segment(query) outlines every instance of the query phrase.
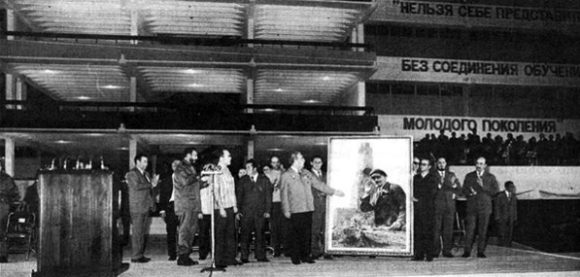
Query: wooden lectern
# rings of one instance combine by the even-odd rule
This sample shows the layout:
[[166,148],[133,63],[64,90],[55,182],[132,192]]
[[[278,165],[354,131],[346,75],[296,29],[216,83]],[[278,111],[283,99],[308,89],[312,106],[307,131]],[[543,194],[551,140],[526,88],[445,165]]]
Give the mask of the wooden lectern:
[[103,170],[80,170],[70,171],[39,171],[39,190],[40,207],[37,268],[38,272],[33,272],[33,276],[115,276],[128,267],[122,265],[122,249],[118,242],[118,236],[113,217],[113,193],[113,172]]

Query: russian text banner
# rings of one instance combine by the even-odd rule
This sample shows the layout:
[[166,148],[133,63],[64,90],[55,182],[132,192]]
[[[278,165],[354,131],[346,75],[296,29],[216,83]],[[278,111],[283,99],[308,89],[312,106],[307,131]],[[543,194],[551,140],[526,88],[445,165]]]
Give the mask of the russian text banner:
[[378,69],[370,80],[400,81],[479,84],[542,86],[575,87],[580,86],[580,65],[566,64],[533,63],[466,60],[398,57],[377,57]]
[[371,17],[371,21],[395,22],[450,26],[487,27],[513,29],[513,28],[524,29],[555,30],[572,34],[580,35],[580,10],[554,8],[546,7],[523,7],[492,5],[481,5],[462,3],[451,3],[427,1],[385,0],[378,0],[378,7]]

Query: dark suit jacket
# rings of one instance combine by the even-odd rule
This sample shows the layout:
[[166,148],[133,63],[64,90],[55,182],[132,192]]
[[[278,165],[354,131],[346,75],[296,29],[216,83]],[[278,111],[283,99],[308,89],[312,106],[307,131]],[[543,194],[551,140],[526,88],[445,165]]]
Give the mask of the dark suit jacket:
[[[456,198],[461,192],[461,185],[459,180],[453,172],[446,170],[444,176],[442,184],[441,181],[441,174],[437,171],[433,174],[437,179],[437,188],[435,198],[435,212],[455,212],[455,203],[454,194]],[[441,185],[441,188],[438,186]]]
[[173,183],[172,174],[168,174],[163,178],[160,179],[162,180],[158,186],[159,196],[159,210],[162,211],[167,211],[169,203],[173,190]]
[[[312,187],[313,201],[314,201],[315,211],[325,211],[326,206],[326,202],[327,194],[319,190],[314,187]],[[311,170],[312,175],[317,178],[320,182],[325,183],[326,183],[326,175],[322,171],[321,176],[317,176],[314,172],[315,171]]]
[[130,213],[146,213],[154,210],[154,202],[152,196],[152,185],[150,179],[149,173],[145,172],[142,174],[136,167],[131,170],[125,175],[125,179],[127,183],[129,191],[129,205]]
[[383,225],[390,226],[396,223],[401,227],[405,226],[406,218],[406,194],[399,185],[387,183],[385,187],[389,186],[388,193],[382,193],[373,207],[370,203],[370,195],[365,197],[361,201],[360,208],[362,212],[374,211],[375,215],[375,225]]
[[267,212],[270,212],[272,200],[272,186],[268,178],[262,174],[258,174],[257,181],[253,182],[249,175],[244,176],[240,179],[237,191],[237,202],[239,210],[246,216],[255,215],[262,215]]
[[[474,171],[467,174],[464,181],[463,190],[464,195],[467,197],[467,207],[466,211],[468,214],[472,214],[480,212],[491,214],[492,210],[492,199],[499,191],[498,183],[494,175],[486,171],[482,174],[482,185],[478,184],[478,179],[476,171]],[[473,191],[477,192],[474,195]]]
[[180,165],[178,165],[174,173],[175,177],[175,199],[174,203],[175,213],[178,214],[186,211],[201,212],[200,181],[194,167],[184,160]]
[[437,187],[439,179],[434,173],[429,173],[424,177],[420,174],[416,174],[413,179],[413,196],[417,201],[414,206],[414,213],[416,217],[419,216],[423,220],[433,220],[434,209],[435,203],[435,196],[437,192]]
[[517,221],[517,199],[514,194],[510,193],[510,197],[509,200],[504,190],[498,194],[496,198],[495,209],[494,213],[495,215],[495,220],[500,221]]

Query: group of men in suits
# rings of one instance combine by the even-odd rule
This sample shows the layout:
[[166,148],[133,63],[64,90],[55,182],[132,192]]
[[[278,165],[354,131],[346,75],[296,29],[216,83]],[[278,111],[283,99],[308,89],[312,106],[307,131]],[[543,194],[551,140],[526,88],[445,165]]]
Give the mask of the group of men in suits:
[[475,237],[477,233],[477,257],[485,258],[487,234],[494,198],[496,202],[495,218],[497,222],[500,245],[510,246],[514,223],[516,219],[516,208],[515,187],[511,181],[506,182],[504,192],[499,193],[499,186],[495,176],[486,170],[487,165],[485,157],[480,157],[476,160],[475,171],[466,174],[462,187],[456,175],[447,168],[446,158],[440,157],[437,161],[436,170],[432,171],[431,159],[427,158],[414,159],[414,166],[418,166],[413,181],[413,193],[415,205],[414,212],[414,218],[415,254],[412,260],[424,260],[431,261],[441,253],[444,257],[453,257],[451,250],[453,246],[453,226],[456,213],[456,200],[459,195],[467,197],[466,207],[464,253],[462,257],[470,257]]
[[[316,156],[311,159],[312,170],[304,170],[305,158],[300,152],[291,152],[288,170],[283,170],[277,157],[270,158],[271,163],[261,174],[256,160],[248,160],[245,164],[246,175],[240,178],[237,185],[228,167],[231,163],[231,155],[227,149],[221,149],[215,153],[216,177],[200,176],[194,166],[198,158],[197,150],[190,148],[183,153],[183,159],[173,161],[169,186],[161,187],[161,213],[167,224],[169,258],[184,266],[198,264],[190,256],[195,233],[199,231],[200,243],[200,260],[208,256],[210,235],[209,230],[211,209],[214,209],[215,235],[215,255],[216,267],[225,267],[249,262],[251,234],[255,234],[255,259],[267,263],[264,233],[268,221],[271,226],[272,244],[278,257],[283,244],[293,264],[313,263],[316,258],[324,254],[323,238],[326,195],[344,196],[343,192],[327,187],[322,169],[322,157]],[[455,201],[460,194],[467,198],[465,247],[463,257],[470,257],[474,238],[477,233],[477,257],[485,258],[487,234],[493,201],[496,197],[495,218],[498,223],[499,238],[502,245],[509,246],[516,217],[515,187],[512,182],[507,182],[505,191],[500,194],[496,177],[487,171],[485,157],[478,158],[473,172],[467,173],[462,187],[456,175],[448,169],[445,157],[437,159],[436,170],[432,170],[431,160],[427,158],[414,159],[413,168],[417,170],[413,180],[415,252],[413,259],[431,261],[440,254],[445,257],[451,257],[453,226],[456,212]],[[135,158],[135,167],[125,175],[129,190],[129,198],[132,227],[133,262],[147,262],[151,259],[144,256],[147,230],[150,223],[149,213],[155,208],[151,192],[160,180],[158,174],[152,177],[145,171],[148,161],[146,156],[139,154]],[[397,213],[375,216],[375,220],[399,230],[405,226],[404,191],[401,203],[397,204],[396,186],[389,186],[388,190],[393,199],[387,201]],[[241,261],[237,260],[237,249],[235,219],[241,222]],[[386,173],[376,169],[370,175],[376,183],[386,183]],[[368,199],[361,199],[361,210],[364,205],[377,206],[381,198],[373,199],[369,193]],[[210,202],[213,191],[214,207]],[[213,184],[213,189],[209,189],[209,184]],[[175,237],[177,232],[177,248]]]
[[[214,152],[213,169],[215,177],[200,176],[194,166],[198,158],[197,149],[189,148],[184,151],[182,160],[174,160],[171,165],[173,173],[169,176],[165,176],[161,186],[157,187],[159,176],[151,177],[145,170],[149,162],[146,156],[139,154],[135,157],[135,167],[125,175],[129,190],[130,210],[132,221],[132,243],[133,251],[132,262],[141,263],[150,261],[144,254],[150,217],[150,213],[154,210],[153,189],[159,193],[159,211],[166,223],[169,260],[177,260],[177,265],[186,266],[194,265],[198,262],[190,258],[195,232],[199,233],[200,259],[204,259],[208,255],[210,236],[210,209],[214,209],[215,234],[215,267],[224,268],[231,265],[240,265],[249,262],[251,234],[255,233],[255,259],[260,262],[269,262],[266,257],[264,233],[268,220],[272,226],[272,243],[276,250],[275,256],[279,256],[283,244],[293,264],[313,263],[315,258],[323,255],[323,236],[326,195],[336,195],[343,196],[345,194],[327,186],[322,168],[323,162],[321,157],[317,156],[311,159],[312,171],[304,169],[305,159],[300,152],[291,153],[290,168],[284,172],[278,157],[271,157],[267,172],[260,173],[258,163],[254,160],[248,160],[245,164],[246,174],[239,179],[237,184],[228,168],[231,163],[231,153],[225,149],[220,149]],[[241,261],[236,259],[237,251],[235,220],[240,220],[240,229]],[[213,191],[214,207],[210,206]],[[287,232],[280,231],[287,228]]]

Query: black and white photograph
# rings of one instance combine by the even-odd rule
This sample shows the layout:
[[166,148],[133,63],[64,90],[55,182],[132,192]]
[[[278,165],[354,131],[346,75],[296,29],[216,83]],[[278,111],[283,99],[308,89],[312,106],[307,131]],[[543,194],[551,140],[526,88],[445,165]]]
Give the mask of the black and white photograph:
[[273,277],[430,276],[580,276],[580,0],[0,0],[0,277],[170,277],[200,276]]
[[331,138],[329,144],[329,167],[327,180],[330,186],[345,191],[346,199],[338,198],[332,198],[328,201],[326,235],[328,253],[368,255],[389,255],[410,256],[412,248],[411,176],[412,150],[412,141],[410,137],[372,137],[370,138]]

